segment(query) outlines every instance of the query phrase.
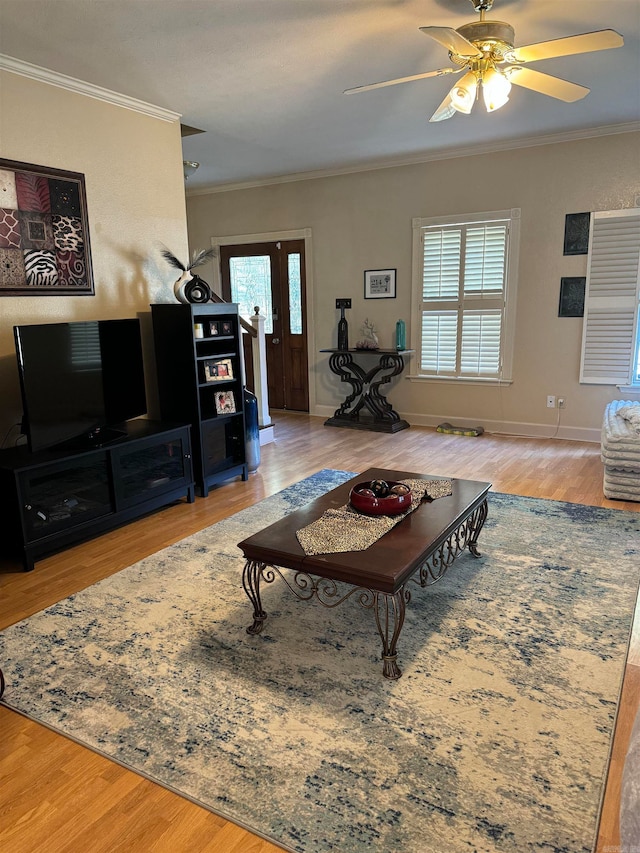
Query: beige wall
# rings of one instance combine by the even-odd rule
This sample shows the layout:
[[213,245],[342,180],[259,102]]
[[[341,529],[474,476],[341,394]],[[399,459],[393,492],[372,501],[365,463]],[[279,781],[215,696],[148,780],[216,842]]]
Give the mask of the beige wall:
[[[181,142],[179,121],[166,121],[64,89],[7,72],[0,72],[0,153],[3,158],[84,173],[95,286],[95,296],[19,297],[0,297],[0,440],[22,414],[12,328],[14,324],[134,317],[142,313],[145,358],[150,357],[148,318],[150,302],[173,300],[171,286],[176,275],[158,255],[162,244],[180,256],[187,254],[187,240]],[[4,446],[10,445],[17,436],[15,429]],[[150,388],[151,407],[155,388]]]
[[[393,346],[396,319],[410,317],[412,218],[521,207],[522,215],[516,336],[513,384],[502,388],[435,382],[412,382],[402,378],[394,380],[388,395],[395,408],[412,423],[436,424],[444,420],[484,426],[497,431],[550,435],[555,432],[557,411],[546,409],[546,394],[566,397],[558,435],[574,438],[597,439],[605,403],[621,396],[615,386],[581,386],[578,381],[582,324],[581,318],[558,318],[560,277],[586,273],[586,256],[566,257],[562,255],[565,213],[633,207],[640,192],[640,133],[628,133],[502,152],[212,194],[187,197],[189,240],[193,248],[208,247],[212,236],[254,234],[310,228],[312,232],[313,309],[316,350],[336,345],[337,314],[335,297],[352,297],[354,307],[347,313],[352,341],[366,316],[380,329],[381,346]],[[338,381],[328,370],[327,357],[310,351],[311,381],[319,414],[330,414],[342,399]],[[363,270],[397,267],[397,298],[393,300],[364,300]],[[409,329],[409,344],[416,341]]]

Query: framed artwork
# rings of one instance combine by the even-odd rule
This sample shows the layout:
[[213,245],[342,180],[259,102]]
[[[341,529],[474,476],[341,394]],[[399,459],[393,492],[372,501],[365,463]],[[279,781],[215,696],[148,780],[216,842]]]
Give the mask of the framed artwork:
[[228,380],[234,378],[231,359],[227,358],[225,359],[210,359],[204,361],[204,374],[206,382],[212,382]]
[[366,299],[381,298],[395,298],[396,294],[396,269],[387,269],[385,270],[365,270],[364,275],[364,295]]
[[565,227],[563,255],[574,255],[587,254],[588,252],[590,221],[590,212],[570,214],[565,215]]
[[209,321],[209,336],[216,336],[220,334],[220,326],[219,321]]
[[84,175],[0,158],[0,296],[94,295],[94,288],[91,258]]
[[232,391],[220,391],[215,393],[215,402],[217,414],[222,415],[235,413],[236,409],[234,396]]
[[562,277],[561,280],[558,317],[580,317],[584,316],[584,308],[586,277]]

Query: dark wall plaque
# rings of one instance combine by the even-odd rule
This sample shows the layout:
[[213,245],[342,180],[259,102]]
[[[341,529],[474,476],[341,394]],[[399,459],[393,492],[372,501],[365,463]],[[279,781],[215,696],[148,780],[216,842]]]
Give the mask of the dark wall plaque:
[[582,317],[584,314],[584,308],[586,277],[562,277],[561,282],[558,317]]
[[589,241],[590,215],[589,211],[584,213],[567,214],[565,218],[564,248],[563,255],[572,255],[587,254]]

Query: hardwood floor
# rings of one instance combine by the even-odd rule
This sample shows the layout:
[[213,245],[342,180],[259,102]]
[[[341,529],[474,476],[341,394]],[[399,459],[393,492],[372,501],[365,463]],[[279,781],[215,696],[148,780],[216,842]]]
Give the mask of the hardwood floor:
[[[438,434],[435,430],[416,427],[391,435],[324,427],[322,418],[274,412],[276,443],[262,447],[262,465],[247,483],[232,480],[192,504],[180,503],[91,541],[38,562],[34,571],[27,574],[14,565],[0,564],[0,630],[186,536],[220,520],[324,467],[360,471],[373,465],[441,475],[491,481],[495,491],[640,512],[640,503],[609,501],[602,496],[602,467],[598,444],[484,435],[477,438]],[[0,849],[9,853],[113,853],[120,851],[170,853],[278,853],[279,848],[73,742],[4,708],[0,710]],[[617,816],[622,764],[636,711],[640,704],[640,611],[637,606],[634,631],[621,700],[597,850],[619,849]]]

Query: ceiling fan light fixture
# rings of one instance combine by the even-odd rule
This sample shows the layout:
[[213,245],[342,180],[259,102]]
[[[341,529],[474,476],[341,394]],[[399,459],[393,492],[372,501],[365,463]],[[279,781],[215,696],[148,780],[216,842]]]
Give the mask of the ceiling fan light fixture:
[[453,86],[449,93],[450,102],[452,107],[457,111],[466,114],[470,114],[476,98],[477,90],[477,81],[476,76],[473,72],[469,71],[457,84]]
[[483,74],[482,81],[482,90],[484,102],[487,112],[492,112],[504,106],[508,101],[511,88],[511,83],[506,76],[494,68],[490,68]]
[[579,55],[623,46],[624,40],[621,34],[612,29],[604,29],[515,47],[515,32],[510,23],[496,20],[487,20],[486,15],[495,0],[470,0],[480,19],[455,28],[446,26],[421,26],[419,30],[448,50],[450,60],[454,66],[365,85],[345,90],[347,94],[366,91],[427,78],[466,72],[458,84],[453,87],[431,117],[429,122],[439,122],[453,117],[456,112],[470,115],[480,87],[487,112],[497,111],[508,102],[512,84],[571,104],[590,93],[587,87],[522,66],[529,63],[565,56]]
[[429,120],[431,123],[442,121],[450,118],[454,116],[456,111],[451,102],[450,93],[445,98],[434,113]]

